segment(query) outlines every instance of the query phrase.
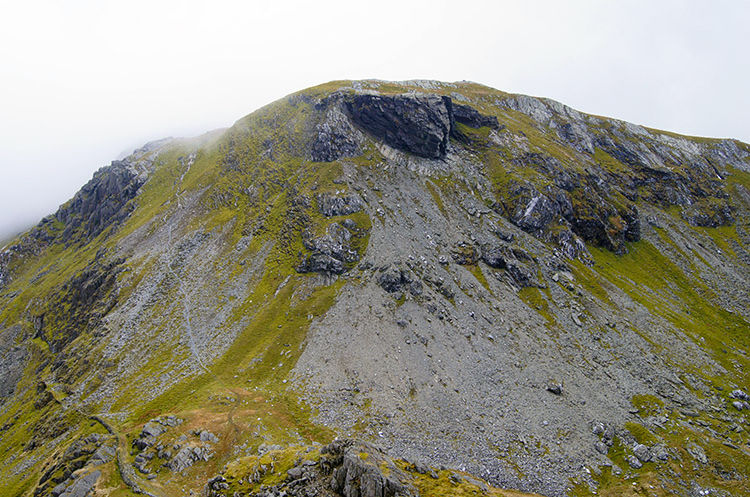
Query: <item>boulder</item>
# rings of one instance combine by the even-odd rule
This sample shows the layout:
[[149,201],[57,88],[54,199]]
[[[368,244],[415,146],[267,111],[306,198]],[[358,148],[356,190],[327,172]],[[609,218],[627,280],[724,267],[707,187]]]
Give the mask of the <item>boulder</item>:
[[693,442],[691,442],[685,447],[688,453],[698,462],[702,464],[708,464],[708,459],[703,448],[699,445]]
[[451,250],[452,257],[455,262],[461,265],[475,265],[479,259],[479,253],[475,247],[469,243],[461,242]]
[[407,289],[412,295],[416,296],[421,294],[423,290],[422,282],[411,277],[409,273],[395,266],[388,266],[382,269],[377,278],[378,283],[387,293],[395,293]]
[[636,456],[632,455],[628,455],[626,459],[631,468],[635,469],[639,469],[643,467],[643,464]]
[[652,454],[649,448],[643,444],[636,444],[633,449],[634,455],[642,462],[649,462],[652,458]]
[[547,385],[546,390],[556,395],[562,395],[563,390],[563,386],[561,383],[553,381],[549,381]]
[[530,269],[524,264],[515,260],[507,261],[507,268],[508,273],[516,284],[521,288],[540,286],[536,278]]
[[157,437],[162,434],[166,432],[166,428],[160,424],[154,421],[150,421],[145,424],[141,432],[140,438],[153,437]]
[[[398,495],[413,495],[413,491],[395,477],[398,475],[384,473],[378,465],[364,460],[360,457],[362,447],[355,450],[348,448],[343,451],[342,465],[334,470],[331,480],[331,489],[344,497],[390,497]],[[370,454],[374,451],[368,447],[367,453]]]
[[730,397],[735,399],[747,401],[750,401],[750,397],[747,393],[740,389],[735,389],[730,393]]
[[202,442],[218,443],[219,440],[218,437],[209,431],[205,430],[204,430],[199,433],[199,437]]
[[525,231],[534,232],[543,229],[558,217],[560,213],[558,208],[546,195],[538,194],[531,197],[526,204],[520,204],[513,214],[511,221]]

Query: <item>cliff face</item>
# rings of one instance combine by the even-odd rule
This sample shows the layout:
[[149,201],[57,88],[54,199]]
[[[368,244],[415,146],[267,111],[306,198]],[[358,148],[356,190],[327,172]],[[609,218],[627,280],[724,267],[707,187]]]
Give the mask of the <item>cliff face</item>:
[[[103,169],[67,204],[6,247],[0,258],[0,422],[3,486],[7,495],[108,495],[126,488],[155,495],[182,495],[182,488],[213,495],[264,494],[398,495],[502,492],[485,484],[551,495],[623,492],[652,487],[663,494],[711,491],[746,494],[750,489],[745,427],[749,398],[750,268],[750,146],[737,141],[685,137],[578,112],[553,101],[505,93],[471,83],[361,81],[332,83],[293,94],[242,119],[229,129],[194,139],[156,141]],[[378,444],[385,453],[364,442],[330,442],[337,434]]]

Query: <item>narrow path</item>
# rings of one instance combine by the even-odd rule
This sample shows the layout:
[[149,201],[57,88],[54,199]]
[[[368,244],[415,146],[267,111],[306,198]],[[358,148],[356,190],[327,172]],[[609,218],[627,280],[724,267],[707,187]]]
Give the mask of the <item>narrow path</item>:
[[190,296],[186,290],[182,278],[176,273],[172,267],[173,252],[171,230],[171,226],[168,227],[169,249],[169,261],[167,267],[172,276],[178,281],[178,290],[182,296],[181,301],[183,309],[184,327],[187,336],[188,346],[192,354],[196,361],[205,372],[210,372],[200,356],[198,348],[196,344],[190,316],[191,312],[191,301]]
[[163,497],[141,487],[137,481],[137,477],[134,469],[128,458],[128,451],[127,440],[125,436],[116,431],[112,425],[100,416],[94,415],[89,417],[103,426],[107,432],[116,437],[118,445],[116,451],[116,464],[122,480],[135,494],[141,494],[150,497]]
[[[193,332],[191,318],[191,300],[184,283],[182,279],[174,270],[171,263],[174,256],[172,238],[172,227],[168,225],[168,262],[167,267],[172,276],[178,281],[178,290],[181,295],[182,311],[185,324],[188,346],[195,360],[204,371],[209,372],[202,359],[195,341],[195,337]],[[195,154],[190,154],[186,161],[182,158],[179,159],[181,165],[186,167],[174,184],[177,203],[177,210],[182,208],[181,198],[182,184],[185,176],[189,172],[195,158]],[[166,223],[167,217],[166,212],[161,220]]]

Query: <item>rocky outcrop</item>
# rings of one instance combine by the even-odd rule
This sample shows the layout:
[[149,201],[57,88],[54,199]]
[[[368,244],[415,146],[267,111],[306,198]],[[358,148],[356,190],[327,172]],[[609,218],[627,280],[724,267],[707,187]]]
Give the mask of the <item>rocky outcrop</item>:
[[339,216],[352,214],[361,211],[363,208],[363,204],[358,196],[336,196],[328,194],[321,194],[317,196],[317,201],[319,210],[324,216],[329,217]]
[[[541,239],[559,244],[564,254],[574,257],[588,252],[573,238],[573,233],[585,241],[618,253],[625,252],[625,242],[640,240],[640,216],[634,204],[598,178],[573,177],[563,172],[551,173],[554,182],[541,190],[526,180],[512,179],[507,182],[501,201],[496,204],[496,209],[506,215],[516,226]],[[544,163],[549,171],[561,170],[562,166],[549,159],[528,155],[516,161],[527,167],[535,167]]]
[[66,449],[62,456],[44,471],[33,493],[34,497],[84,497],[88,496],[101,475],[100,469],[87,470],[108,463],[114,459],[116,443],[116,437],[109,435],[92,434],[78,439]]
[[19,324],[8,328],[0,330],[0,405],[15,392],[18,382],[22,376],[28,355],[27,349],[25,345],[17,345],[16,340],[23,330]]
[[[208,481],[203,493],[208,497],[216,497],[241,494],[236,489],[243,488],[243,480],[260,487],[250,493],[245,489],[242,493],[259,497],[283,496],[358,497],[417,497],[418,493],[411,483],[412,477],[396,465],[385,453],[368,443],[347,439],[337,440],[321,448],[319,460],[301,458],[290,468],[280,475],[275,473],[281,472],[273,464],[257,466],[246,478],[237,478],[230,475],[221,474]],[[280,477],[282,482],[271,485],[265,485],[266,478],[278,481]]]
[[342,274],[346,269],[348,265],[360,259],[358,253],[352,249],[350,242],[352,238],[351,232],[338,223],[333,223],[327,227],[325,235],[315,238],[308,232],[303,233],[303,244],[312,253],[305,257],[296,270],[301,273],[314,272],[329,274]]
[[446,152],[450,133],[453,126],[452,103],[450,97],[415,93],[416,94],[386,95],[358,94],[348,97],[345,102],[346,108],[353,121],[368,133],[382,140],[391,147],[423,157],[434,159],[443,157]]
[[[316,128],[316,135],[312,145],[311,153],[313,161],[328,162],[336,160],[342,157],[349,157],[354,156],[361,150],[357,138],[357,134],[352,125],[340,108],[341,93],[336,93],[316,104],[316,109],[320,111],[325,110],[326,114],[325,118]],[[335,101],[336,105],[332,105]]]
[[125,220],[136,206],[131,201],[137,195],[147,176],[136,172],[134,167],[124,161],[113,161],[110,165],[99,169],[90,181],[79,190],[72,199],[62,205],[54,215],[47,216],[17,241],[0,252],[0,290],[11,281],[10,268],[12,261],[26,256],[39,254],[50,244],[57,242],[68,244],[75,242],[86,242],[92,240],[110,226],[115,226]]
[[70,241],[75,235],[88,239],[94,238],[110,225],[120,222],[128,216],[134,207],[130,202],[137,194],[140,187],[143,183],[143,179],[130,168],[128,163],[121,161],[113,161],[110,166],[102,168],[96,172],[91,180],[67,203],[60,208],[53,218],[65,225],[62,235],[63,241]]
[[[333,472],[331,480],[331,487],[335,492],[344,497],[377,497],[414,496],[418,494],[412,487],[404,482],[407,476],[390,463],[387,476],[381,468],[381,462],[389,462],[383,453],[371,446],[361,442],[357,443],[350,441],[337,441],[325,447],[322,452],[331,455],[337,463],[340,456],[341,464]],[[368,455],[366,459],[362,458],[363,453]]]
[[466,242],[462,242],[451,249],[451,256],[456,263],[462,265],[475,265],[480,257],[478,250],[471,244]]
[[133,467],[149,479],[153,479],[162,468],[166,468],[174,472],[182,472],[199,462],[209,460],[214,456],[213,444],[218,443],[218,437],[209,431],[197,429],[188,434],[177,435],[169,432],[174,428],[182,424],[183,420],[171,415],[154,418],[144,425],[138,437],[133,442],[133,446],[138,452],[133,461]]
[[53,497],[86,497],[90,495],[93,490],[96,483],[101,475],[101,470],[96,470],[89,473],[79,476],[72,480],[70,484],[63,483],[53,489],[50,495]]
[[389,293],[397,293],[407,289],[410,293],[415,296],[421,295],[423,288],[422,283],[415,277],[405,270],[396,266],[389,265],[381,269],[377,279],[379,286]]
[[480,113],[472,107],[467,105],[458,104],[454,102],[452,106],[453,114],[455,122],[461,123],[473,128],[488,127],[494,129],[498,129],[500,126],[497,118],[493,116],[484,115]]
[[44,340],[49,345],[51,352],[58,352],[83,332],[99,325],[102,319],[116,304],[116,285],[118,273],[122,270],[124,259],[108,261],[102,250],[93,262],[82,271],[63,284],[59,290],[51,296],[48,303],[35,317],[35,336]]

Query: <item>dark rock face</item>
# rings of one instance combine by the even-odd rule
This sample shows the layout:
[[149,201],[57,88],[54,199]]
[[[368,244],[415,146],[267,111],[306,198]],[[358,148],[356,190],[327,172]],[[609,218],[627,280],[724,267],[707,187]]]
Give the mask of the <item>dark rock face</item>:
[[540,193],[536,193],[524,204],[522,203],[518,204],[511,218],[511,221],[525,231],[533,233],[543,229],[558,218],[559,218],[561,211],[560,207],[554,203],[545,195]]
[[325,194],[319,194],[317,199],[319,210],[324,216],[329,217],[353,214],[360,211],[364,208],[358,196],[347,196],[341,197]]
[[473,108],[467,105],[458,104],[454,102],[452,108],[454,118],[456,122],[464,124],[473,128],[488,127],[495,129],[499,128],[499,122],[495,116],[491,116],[483,115]]
[[499,269],[506,269],[507,267],[508,252],[506,247],[502,246],[487,246],[482,248],[482,259],[488,266]]
[[129,214],[133,207],[127,207],[128,202],[135,197],[142,183],[141,179],[127,167],[127,163],[120,161],[113,161],[111,165],[103,168],[96,172],[91,180],[74,196],[72,200],[61,207],[54,217],[66,226],[63,232],[63,240],[68,241],[79,229],[82,235],[89,239],[95,237],[111,224],[124,220]]
[[[507,199],[497,206],[516,226],[533,235],[558,244],[565,255],[576,256],[587,253],[585,247],[574,239],[573,233],[586,241],[617,253],[625,252],[625,242],[640,240],[640,221],[637,208],[630,201],[607,189],[606,184],[596,178],[572,178],[560,173],[555,178],[555,183],[540,191],[531,184],[514,180],[509,181],[505,195]],[[539,162],[530,162],[535,165]]]
[[346,99],[345,104],[348,112],[354,122],[369,133],[395,148],[426,158],[442,158],[446,152],[450,133],[453,126],[452,103],[450,97],[422,94],[403,94],[394,96],[380,95],[354,95]]
[[22,375],[27,355],[26,349],[22,347],[14,347],[9,350],[0,351],[0,402],[14,393],[17,384]]
[[508,273],[516,284],[521,288],[541,286],[540,285],[531,269],[525,264],[516,260],[507,261],[507,269]]
[[103,167],[96,172],[91,180],[78,191],[72,199],[58,209],[56,213],[42,219],[39,224],[30,230],[21,240],[0,253],[0,288],[6,285],[12,277],[9,271],[10,262],[18,257],[38,254],[47,246],[56,241],[67,243],[90,241],[110,226],[120,223],[128,217],[134,206],[130,201],[136,196],[144,181],[129,168],[127,163],[122,161],[113,161],[110,166]]
[[0,290],[8,282],[9,276],[8,265],[10,261],[12,253],[10,250],[4,250],[0,255]]
[[304,259],[297,269],[300,273],[315,272],[330,274],[342,274],[346,269],[346,264],[356,262],[359,258],[357,252],[352,249],[350,244],[351,234],[347,229],[337,223],[330,224],[325,235],[318,238],[312,238],[308,232],[303,234],[303,243],[312,253]]
[[117,274],[121,271],[124,258],[106,262],[102,251],[95,260],[81,272],[65,283],[47,304],[43,311],[35,319],[35,335],[47,342],[52,352],[58,352],[84,331],[99,326],[103,317],[116,305],[116,296],[113,290],[116,286]]

